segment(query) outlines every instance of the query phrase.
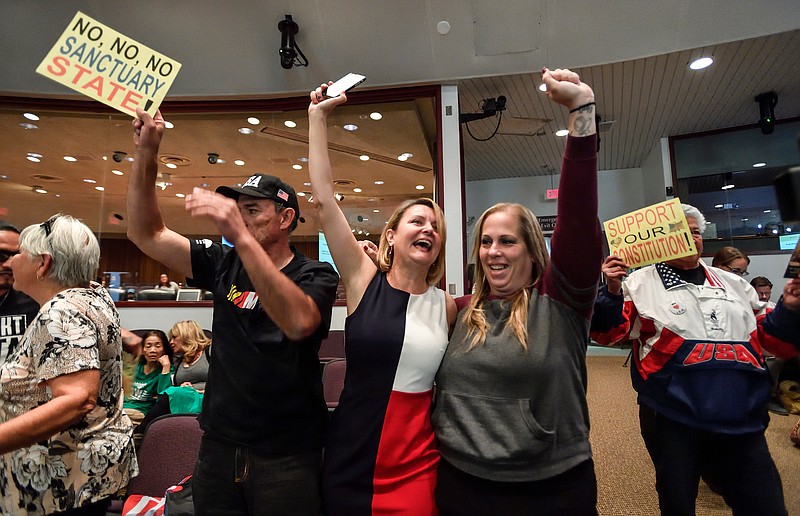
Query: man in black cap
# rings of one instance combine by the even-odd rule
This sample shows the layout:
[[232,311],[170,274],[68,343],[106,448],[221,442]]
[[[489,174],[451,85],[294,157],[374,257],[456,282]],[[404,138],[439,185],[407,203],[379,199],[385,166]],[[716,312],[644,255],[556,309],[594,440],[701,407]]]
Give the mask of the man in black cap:
[[8,355],[18,344],[26,329],[38,312],[39,308],[38,303],[24,293],[13,289],[14,280],[13,271],[5,264],[8,260],[19,252],[19,230],[14,226],[4,221],[0,221],[0,364],[4,363]]
[[194,285],[214,292],[213,334],[214,342],[200,422],[205,432],[192,482],[196,514],[266,514],[317,515],[320,510],[318,480],[327,410],[324,401],[317,353],[322,339],[327,333],[339,278],[330,265],[306,258],[289,245],[289,237],[301,216],[295,190],[275,176],[253,174],[241,187],[219,187],[216,193],[197,188],[185,200],[190,215],[210,218],[234,248],[206,240],[190,240],[165,227],[153,188],[157,173],[157,156],[165,122],[159,113],[154,118],[139,109],[133,123],[136,151],[128,192],[129,238],[151,257],[191,278]]

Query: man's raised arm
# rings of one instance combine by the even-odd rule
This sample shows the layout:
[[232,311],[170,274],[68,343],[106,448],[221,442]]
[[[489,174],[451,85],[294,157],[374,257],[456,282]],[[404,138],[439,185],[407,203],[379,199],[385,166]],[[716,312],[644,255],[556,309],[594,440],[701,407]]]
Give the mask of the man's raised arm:
[[166,227],[156,198],[155,185],[158,169],[158,153],[164,129],[164,121],[159,111],[154,118],[141,109],[137,109],[138,118],[133,120],[134,138],[136,150],[127,192],[128,238],[134,243],[147,255],[172,269],[179,271],[188,277],[192,277],[190,243],[188,239]]

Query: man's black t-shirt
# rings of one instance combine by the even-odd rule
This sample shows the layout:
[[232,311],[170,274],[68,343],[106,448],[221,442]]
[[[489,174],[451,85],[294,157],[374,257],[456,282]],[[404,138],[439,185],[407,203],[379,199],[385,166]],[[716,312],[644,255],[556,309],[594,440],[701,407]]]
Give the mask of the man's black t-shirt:
[[40,308],[37,302],[22,292],[16,291],[12,288],[4,296],[0,296],[0,364],[4,363],[10,352],[16,348],[25,332],[27,327],[37,314]]
[[318,352],[321,340],[327,335],[339,277],[329,264],[310,260],[293,248],[294,258],[282,271],[316,302],[322,319],[320,326],[314,334],[302,341],[290,341],[267,315],[235,249],[205,240],[193,240],[191,246],[193,281],[198,287],[213,291],[214,296],[213,333],[213,348],[200,422],[209,437],[248,447],[264,453],[291,454],[317,450],[322,446],[328,415],[322,389]]

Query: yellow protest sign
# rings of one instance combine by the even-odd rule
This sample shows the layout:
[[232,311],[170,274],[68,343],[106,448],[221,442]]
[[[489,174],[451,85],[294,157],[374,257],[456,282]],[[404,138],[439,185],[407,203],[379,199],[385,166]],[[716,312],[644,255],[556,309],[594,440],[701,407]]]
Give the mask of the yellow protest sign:
[[611,253],[620,257],[632,268],[692,255],[697,252],[679,199],[675,198],[671,200],[649,206],[604,222],[604,228]]
[[59,39],[35,71],[40,74],[133,117],[137,106],[154,116],[181,67],[181,64],[131,39],[83,14],[78,12]]

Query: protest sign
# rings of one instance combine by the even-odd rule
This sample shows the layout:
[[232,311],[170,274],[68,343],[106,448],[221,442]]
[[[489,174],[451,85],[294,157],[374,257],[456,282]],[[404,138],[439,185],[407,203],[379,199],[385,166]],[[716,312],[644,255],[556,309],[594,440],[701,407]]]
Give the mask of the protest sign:
[[697,252],[679,200],[676,198],[671,200],[649,206],[629,213],[605,222],[604,227],[610,251],[620,257],[632,268],[692,255]]
[[131,39],[83,14],[78,12],[48,54],[36,69],[38,73],[131,116],[136,116],[136,107],[140,108],[154,115],[166,95],[180,68],[181,64]]

